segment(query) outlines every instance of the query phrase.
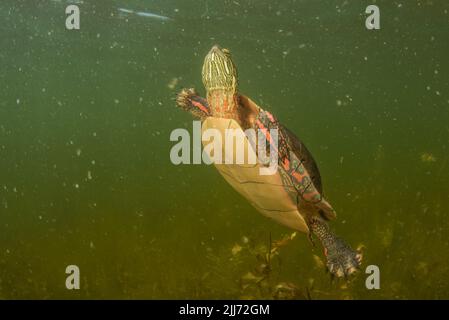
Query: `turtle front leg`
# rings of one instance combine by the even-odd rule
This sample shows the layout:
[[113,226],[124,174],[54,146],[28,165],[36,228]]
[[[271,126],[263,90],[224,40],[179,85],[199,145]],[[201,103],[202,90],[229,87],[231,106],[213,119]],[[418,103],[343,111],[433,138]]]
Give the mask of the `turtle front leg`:
[[203,98],[196,93],[195,89],[189,88],[191,89],[182,89],[178,94],[176,98],[176,102],[177,106],[184,110],[189,112],[197,118],[202,120],[211,115],[210,109],[206,99]]
[[325,255],[327,259],[327,267],[330,273],[338,277],[349,276],[359,269],[362,259],[362,254],[354,250],[340,238],[335,235],[330,229],[327,223],[320,218],[314,217],[311,220],[309,225],[312,231],[318,238],[321,242],[323,246]]

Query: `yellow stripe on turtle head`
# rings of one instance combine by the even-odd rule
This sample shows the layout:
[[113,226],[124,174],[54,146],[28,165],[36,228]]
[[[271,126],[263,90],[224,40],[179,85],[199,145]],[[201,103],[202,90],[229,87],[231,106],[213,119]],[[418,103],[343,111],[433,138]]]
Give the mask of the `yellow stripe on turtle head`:
[[233,92],[235,92],[237,87],[237,70],[232,60],[231,55],[228,49],[222,49],[218,46],[214,46],[205,57],[202,72],[202,78],[205,88],[208,92],[212,90],[223,90]]

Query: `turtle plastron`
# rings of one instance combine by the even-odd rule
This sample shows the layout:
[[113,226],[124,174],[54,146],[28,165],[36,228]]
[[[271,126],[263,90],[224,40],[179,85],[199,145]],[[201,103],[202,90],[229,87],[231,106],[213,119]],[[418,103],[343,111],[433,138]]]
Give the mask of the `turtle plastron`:
[[[247,199],[256,209],[264,215],[271,218],[280,223],[293,229],[307,233],[309,232],[307,224],[298,210],[296,203],[291,197],[285,188],[284,183],[279,174],[269,175],[260,175],[260,169],[262,165],[258,162],[255,164],[243,163],[245,164],[234,164],[215,164],[215,166],[220,173],[230,185]],[[223,132],[227,129],[242,130],[240,126],[235,120],[223,118],[208,117],[203,121],[202,130],[215,129]],[[248,139],[244,139],[244,150],[255,153]],[[225,155],[226,151],[223,146],[222,154]],[[256,155],[251,156],[256,158]]]

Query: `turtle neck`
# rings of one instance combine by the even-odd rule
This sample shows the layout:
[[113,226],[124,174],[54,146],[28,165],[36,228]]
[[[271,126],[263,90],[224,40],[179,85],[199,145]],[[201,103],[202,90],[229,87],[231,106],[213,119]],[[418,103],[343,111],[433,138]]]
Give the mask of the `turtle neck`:
[[219,89],[207,92],[207,100],[213,117],[224,118],[228,118],[240,121],[238,111],[238,98],[237,94],[233,91],[229,91]]

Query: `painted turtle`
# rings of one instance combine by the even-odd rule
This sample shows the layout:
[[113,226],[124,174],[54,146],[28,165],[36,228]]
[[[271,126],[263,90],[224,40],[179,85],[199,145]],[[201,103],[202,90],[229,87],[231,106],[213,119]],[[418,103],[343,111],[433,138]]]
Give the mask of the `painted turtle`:
[[[211,128],[217,130],[224,136],[228,135],[227,128],[244,132],[244,151],[250,145],[249,152],[258,153],[254,143],[244,131],[253,128],[261,132],[269,145],[276,145],[270,139],[270,130],[277,129],[277,167],[273,175],[261,175],[259,170],[267,164],[259,161],[254,165],[242,163],[214,164],[226,181],[248,200],[261,213],[290,228],[309,234],[314,234],[322,243],[327,261],[327,269],[337,277],[347,276],[355,272],[361,264],[362,254],[354,250],[330,230],[326,221],[336,218],[335,211],[323,195],[320,173],[312,156],[305,146],[291,131],[281,124],[272,114],[256,105],[252,100],[237,91],[238,84],[237,71],[229,50],[214,46],[205,57],[202,72],[202,78],[207,94],[206,99],[199,96],[194,89],[184,89],[177,95],[177,105],[202,120],[202,133]],[[221,152],[226,152],[223,144]]]

